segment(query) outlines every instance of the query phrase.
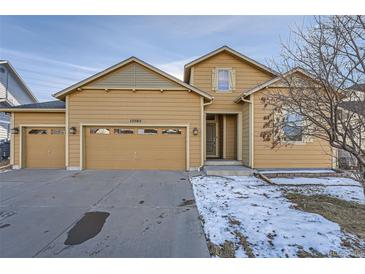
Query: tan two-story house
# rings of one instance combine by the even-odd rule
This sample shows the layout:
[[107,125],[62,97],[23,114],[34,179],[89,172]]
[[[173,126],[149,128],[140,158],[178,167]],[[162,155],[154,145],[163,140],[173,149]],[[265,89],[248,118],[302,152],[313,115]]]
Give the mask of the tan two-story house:
[[331,168],[333,164],[330,146],[316,139],[307,140],[296,134],[292,139],[288,131],[288,139],[292,141],[290,145],[271,150],[271,142],[265,142],[260,135],[263,129],[264,117],[269,110],[264,108],[261,98],[269,90],[276,87],[280,77],[269,68],[228,47],[224,46],[185,65],[184,82],[134,57],[130,58],[67,88],[54,94],[56,101],[18,106],[2,110],[11,113],[11,162],[14,168],[64,168],[72,170],[91,169],[145,169],[168,170],[195,170],[212,161],[239,164],[253,168]]

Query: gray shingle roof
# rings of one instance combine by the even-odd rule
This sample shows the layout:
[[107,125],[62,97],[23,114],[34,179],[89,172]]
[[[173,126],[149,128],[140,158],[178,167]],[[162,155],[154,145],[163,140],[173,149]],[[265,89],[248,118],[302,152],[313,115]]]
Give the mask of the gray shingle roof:
[[0,101],[0,108],[7,108],[12,106],[6,101]]
[[58,100],[54,101],[42,102],[38,103],[26,104],[10,107],[13,109],[53,109],[64,109],[65,107],[65,102]]
[[365,84],[355,84],[353,85],[348,89],[350,89],[360,91],[361,91],[365,92]]
[[363,101],[346,101],[341,103],[340,106],[341,107],[352,112],[359,114],[363,116],[365,116],[365,102]]

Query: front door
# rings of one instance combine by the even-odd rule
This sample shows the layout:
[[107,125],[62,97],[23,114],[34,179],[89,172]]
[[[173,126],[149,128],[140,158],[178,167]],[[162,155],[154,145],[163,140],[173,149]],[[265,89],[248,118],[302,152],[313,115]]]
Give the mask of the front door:
[[207,157],[218,157],[217,142],[217,123],[215,122],[208,122],[206,126],[206,151]]

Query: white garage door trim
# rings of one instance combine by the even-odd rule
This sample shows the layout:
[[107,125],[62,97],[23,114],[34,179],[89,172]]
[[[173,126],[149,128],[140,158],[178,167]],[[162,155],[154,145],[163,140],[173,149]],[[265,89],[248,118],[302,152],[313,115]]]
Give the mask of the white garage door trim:
[[84,127],[97,126],[107,126],[114,127],[112,126],[121,127],[174,127],[185,128],[186,130],[186,138],[185,143],[186,149],[186,170],[190,170],[190,139],[189,137],[190,133],[189,128],[191,127],[187,124],[143,124],[137,123],[139,124],[133,123],[112,124],[108,123],[106,124],[104,123],[80,123],[80,170],[84,170],[84,164],[85,160],[84,159],[85,155],[84,154],[85,148]]
[[[24,164],[23,166],[24,158],[23,160],[24,155],[23,150],[23,140],[24,136],[23,130],[24,128],[35,127],[43,128],[48,127],[58,127],[65,128],[65,124],[19,124],[19,168],[23,168]],[[66,135],[65,133],[65,137],[66,139]]]

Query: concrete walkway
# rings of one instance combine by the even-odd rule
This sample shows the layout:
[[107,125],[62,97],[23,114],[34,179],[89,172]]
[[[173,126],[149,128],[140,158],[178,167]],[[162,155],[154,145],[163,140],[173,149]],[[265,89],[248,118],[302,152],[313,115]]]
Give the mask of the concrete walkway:
[[209,257],[207,246],[195,203],[191,185],[188,180],[187,174],[182,172],[144,171],[90,171],[74,172],[62,170],[19,170],[0,173],[0,257]]

